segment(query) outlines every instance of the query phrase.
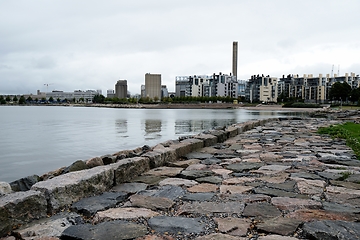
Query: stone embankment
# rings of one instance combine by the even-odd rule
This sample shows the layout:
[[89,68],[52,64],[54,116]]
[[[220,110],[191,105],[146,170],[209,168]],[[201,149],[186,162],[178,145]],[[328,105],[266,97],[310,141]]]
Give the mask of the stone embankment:
[[112,159],[117,159],[117,162],[64,174],[35,183],[28,191],[10,193],[0,197],[0,233],[6,240],[21,239],[133,239],[139,240],[156,239],[160,240],[183,239],[254,239],[265,240],[278,239],[282,240],[309,239],[360,239],[360,162],[342,140],[334,139],[316,134],[318,127],[341,123],[339,119],[332,120],[320,118],[297,119],[290,118],[254,121],[231,126],[224,129],[212,130],[190,138],[162,143],[150,149],[144,149],[136,156],[127,159],[115,154]]

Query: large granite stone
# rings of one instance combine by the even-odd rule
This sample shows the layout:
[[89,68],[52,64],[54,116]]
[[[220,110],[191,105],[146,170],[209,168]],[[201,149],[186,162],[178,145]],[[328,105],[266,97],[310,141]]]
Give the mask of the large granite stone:
[[213,135],[209,134],[205,134],[201,133],[202,134],[195,135],[194,138],[199,139],[203,141],[204,147],[212,146],[216,144],[217,142],[217,137]]
[[193,138],[189,138],[184,140],[183,140],[180,142],[178,142],[169,146],[169,148],[175,150],[177,158],[178,157],[182,157],[187,155],[187,154],[203,147],[204,145],[203,141],[198,139]]
[[302,228],[305,235],[308,238],[319,240],[328,239],[335,240],[352,239],[350,240],[360,239],[360,222],[331,221],[332,220],[326,220],[324,221],[320,221],[308,222],[304,224]]
[[32,186],[32,190],[41,191],[47,198],[50,212],[54,212],[83,198],[103,193],[111,188],[114,182],[114,170],[111,165],[107,165],[81,171],[72,172],[44,181],[39,182]]
[[150,162],[150,168],[154,168],[164,166],[166,163],[175,161],[177,160],[176,151],[173,149],[166,147],[161,144],[158,144],[158,145],[154,147],[153,151],[150,151],[142,155],[142,157],[146,157],[149,158]]
[[75,225],[68,228],[64,230],[60,238],[65,240],[69,239],[85,240],[94,239],[108,239],[119,240],[132,239],[143,236],[147,233],[147,229],[145,225],[139,224],[123,221],[118,220],[118,221],[105,222],[95,225],[89,224]]
[[43,218],[47,216],[47,202],[43,193],[36,191],[28,190],[30,191],[11,193],[0,198],[0,236],[4,236],[8,232],[20,225],[27,223],[35,219]]
[[182,233],[201,233],[205,231],[205,223],[201,222],[201,218],[193,218],[177,217],[157,216],[159,217],[154,217],[148,220],[148,223],[149,227],[157,232],[163,233],[165,232],[178,234],[179,232]]
[[135,158],[131,158],[123,159],[114,164],[109,165],[114,169],[115,174],[114,172],[115,184],[117,185],[126,182],[128,182],[134,178],[144,173],[145,172],[150,170],[150,162],[149,158],[143,157],[133,157]]
[[0,198],[3,194],[4,195],[11,193],[12,191],[10,184],[6,182],[0,182]]
[[33,175],[11,182],[10,185],[12,190],[15,191],[26,191],[30,190],[32,186],[40,180],[39,176],[35,175]]
[[20,236],[24,239],[29,239],[42,240],[60,237],[63,231],[72,225],[83,224],[83,221],[79,214],[73,213],[67,213],[63,212],[59,214],[52,216],[48,218],[43,218],[39,220],[36,220],[28,224],[23,226],[20,229],[12,231],[17,235]]

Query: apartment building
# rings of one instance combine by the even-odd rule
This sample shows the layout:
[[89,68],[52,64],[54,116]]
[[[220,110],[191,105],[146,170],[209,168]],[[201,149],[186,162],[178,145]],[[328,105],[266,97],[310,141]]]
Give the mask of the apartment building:
[[216,96],[224,97],[229,96],[233,98],[238,98],[238,83],[235,76],[228,75],[220,73],[215,75],[215,73],[212,75],[205,75],[183,76],[177,76],[175,81],[176,85],[176,96],[186,96],[201,97],[205,96],[209,97]]
[[123,99],[127,98],[127,80],[118,80],[116,84],[115,85],[115,97],[120,98],[118,99]]
[[148,97],[153,100],[157,98],[159,101],[161,98],[161,74],[154,74],[146,73],[145,76],[145,93],[146,97]]
[[246,87],[245,92],[245,96],[248,101],[253,102],[262,102],[266,103],[271,102],[277,102],[278,92],[277,83],[278,79],[275,77],[266,76],[262,75],[253,75],[249,80]]

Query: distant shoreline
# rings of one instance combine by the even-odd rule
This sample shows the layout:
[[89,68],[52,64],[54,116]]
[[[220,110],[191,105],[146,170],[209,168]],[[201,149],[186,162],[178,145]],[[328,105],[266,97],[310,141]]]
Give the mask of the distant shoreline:
[[328,109],[324,108],[284,108],[280,105],[265,105],[261,104],[254,106],[248,106],[243,104],[223,103],[190,103],[180,104],[176,103],[164,104],[104,104],[92,103],[90,104],[26,104],[22,105],[16,104],[6,104],[1,106],[56,106],[79,107],[88,107],[111,108],[122,108],[145,109],[240,109],[253,110],[276,111],[289,111],[304,112],[325,111]]

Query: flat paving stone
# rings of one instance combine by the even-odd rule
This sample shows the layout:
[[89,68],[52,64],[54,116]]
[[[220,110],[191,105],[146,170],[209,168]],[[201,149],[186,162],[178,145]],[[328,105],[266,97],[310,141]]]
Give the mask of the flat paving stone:
[[244,203],[236,202],[218,202],[220,203],[212,202],[194,202],[190,203],[184,203],[180,208],[178,212],[178,214],[190,214],[194,213],[203,214],[223,213],[227,213],[231,214],[236,213],[240,214],[243,212],[245,204]]
[[304,233],[305,237],[318,240],[327,239],[355,239],[360,239],[360,222],[331,221],[332,220],[326,220],[324,221],[320,221],[308,222],[303,225],[302,229]]
[[144,175],[161,176],[173,177],[179,174],[183,169],[184,168],[170,167],[160,167],[147,171],[149,172],[144,173]]
[[96,212],[104,210],[110,208],[115,207],[118,203],[123,202],[128,198],[128,194],[124,192],[106,192],[101,195],[87,198],[85,198],[73,204],[72,204],[71,208],[75,211],[87,217],[89,217],[93,216]]
[[111,191],[122,192],[131,193],[131,194],[135,193],[139,191],[145,190],[148,186],[148,184],[142,183],[133,182],[129,183],[125,183],[117,185],[111,189]]
[[308,199],[303,199],[287,197],[274,197],[271,199],[271,203],[279,209],[282,210],[286,210],[291,211],[302,208],[314,209],[318,209],[322,208],[322,206],[321,202],[316,201]]
[[100,239],[110,239],[119,240],[132,239],[143,236],[147,234],[147,228],[145,225],[139,224],[123,221],[113,221],[109,222],[100,223],[96,225],[88,224],[84,224],[71,226],[63,231],[62,236],[61,234],[61,239],[75,239],[79,240]]
[[210,192],[206,192],[204,193],[188,193],[181,197],[181,200],[186,201],[197,201],[201,202],[206,201],[211,201],[212,199],[215,195],[215,193]]
[[308,199],[309,197],[308,195],[300,194],[294,193],[296,192],[291,192],[272,188],[264,187],[253,188],[253,192],[259,194],[263,194],[268,195],[272,197],[284,197],[301,198]]
[[183,178],[191,180],[196,180],[194,179],[206,177],[214,175],[214,172],[210,171],[202,170],[185,170],[178,174],[179,179],[180,178]]
[[246,217],[253,217],[256,219],[263,220],[270,219],[281,216],[281,211],[274,206],[266,202],[254,202],[256,203],[251,203],[247,204],[244,210],[242,215]]
[[198,193],[203,192],[201,193],[208,192],[217,192],[218,188],[219,188],[216,184],[202,183],[188,188],[187,190],[192,193],[196,192]]
[[167,166],[172,167],[177,167],[186,168],[190,166],[190,165],[197,164],[201,162],[201,160],[197,159],[191,159],[187,160],[174,162],[171,162],[167,163]]
[[254,188],[250,186],[232,185],[221,185],[220,188],[220,193],[239,194],[240,194],[251,191]]
[[156,185],[163,180],[169,177],[165,176],[156,176],[146,175],[142,175],[137,177],[132,180],[135,182],[144,183],[150,186],[152,186]]
[[295,237],[285,236],[277,235],[271,234],[273,235],[260,236],[259,235],[258,240],[297,240],[299,239]]
[[257,170],[251,172],[267,175],[275,174],[286,170],[291,168],[291,166],[277,165],[266,165],[261,167]]
[[251,170],[258,169],[264,165],[264,163],[259,163],[243,162],[245,163],[241,163],[231,164],[227,166],[226,165],[226,169],[230,170],[234,172],[247,172]]
[[286,217],[293,219],[297,219],[303,221],[303,222],[307,222],[319,220],[337,220],[349,221],[353,221],[357,220],[355,214],[351,213],[343,213],[318,209],[299,209],[286,215]]
[[196,178],[195,181],[200,183],[204,183],[219,184],[221,183],[223,179],[217,176],[208,176],[210,177],[206,177]]
[[191,153],[185,155],[186,158],[189,159],[198,159],[202,160],[213,157],[213,155],[208,153],[195,152],[191,152]]
[[200,218],[193,218],[177,217],[157,216],[159,217],[154,217],[148,220],[148,223],[149,227],[157,232],[166,233],[164,232],[178,234],[179,232],[182,233],[201,233],[205,231],[205,223],[202,222]]
[[158,183],[161,186],[170,185],[181,186],[190,187],[199,184],[197,181],[187,179],[179,178],[167,178]]
[[256,178],[246,177],[237,177],[233,178],[229,178],[222,181],[222,184],[225,185],[231,185],[242,184],[248,182],[253,182],[257,179]]
[[152,196],[136,195],[137,194],[130,196],[129,201],[130,201],[132,206],[135,207],[145,208],[153,210],[167,210],[173,206],[175,202],[170,199],[162,197],[154,197]]
[[237,236],[246,236],[247,233],[250,228],[251,220],[249,219],[243,219],[237,218],[230,217],[226,218],[214,218],[214,220],[218,227],[218,230],[222,233],[226,233],[230,235]]
[[294,234],[298,227],[302,222],[303,221],[295,219],[280,217],[275,217],[277,218],[270,219],[256,225],[259,232],[271,233],[275,234],[284,235],[286,236]]
[[179,186],[167,185],[163,186],[159,187],[161,188],[150,190],[145,190],[138,193],[139,194],[149,196],[158,197],[162,197],[167,198],[173,200],[177,199],[177,198],[181,197],[186,193],[184,189]]
[[241,237],[241,238],[233,236],[226,234],[218,233],[214,233],[209,235],[200,236],[194,239],[199,240],[246,240],[249,238]]
[[98,212],[94,218],[96,223],[105,220],[127,220],[136,219],[140,217],[148,218],[152,217],[157,216],[160,214],[149,209],[145,208],[126,207],[124,208],[113,208],[103,211]]

